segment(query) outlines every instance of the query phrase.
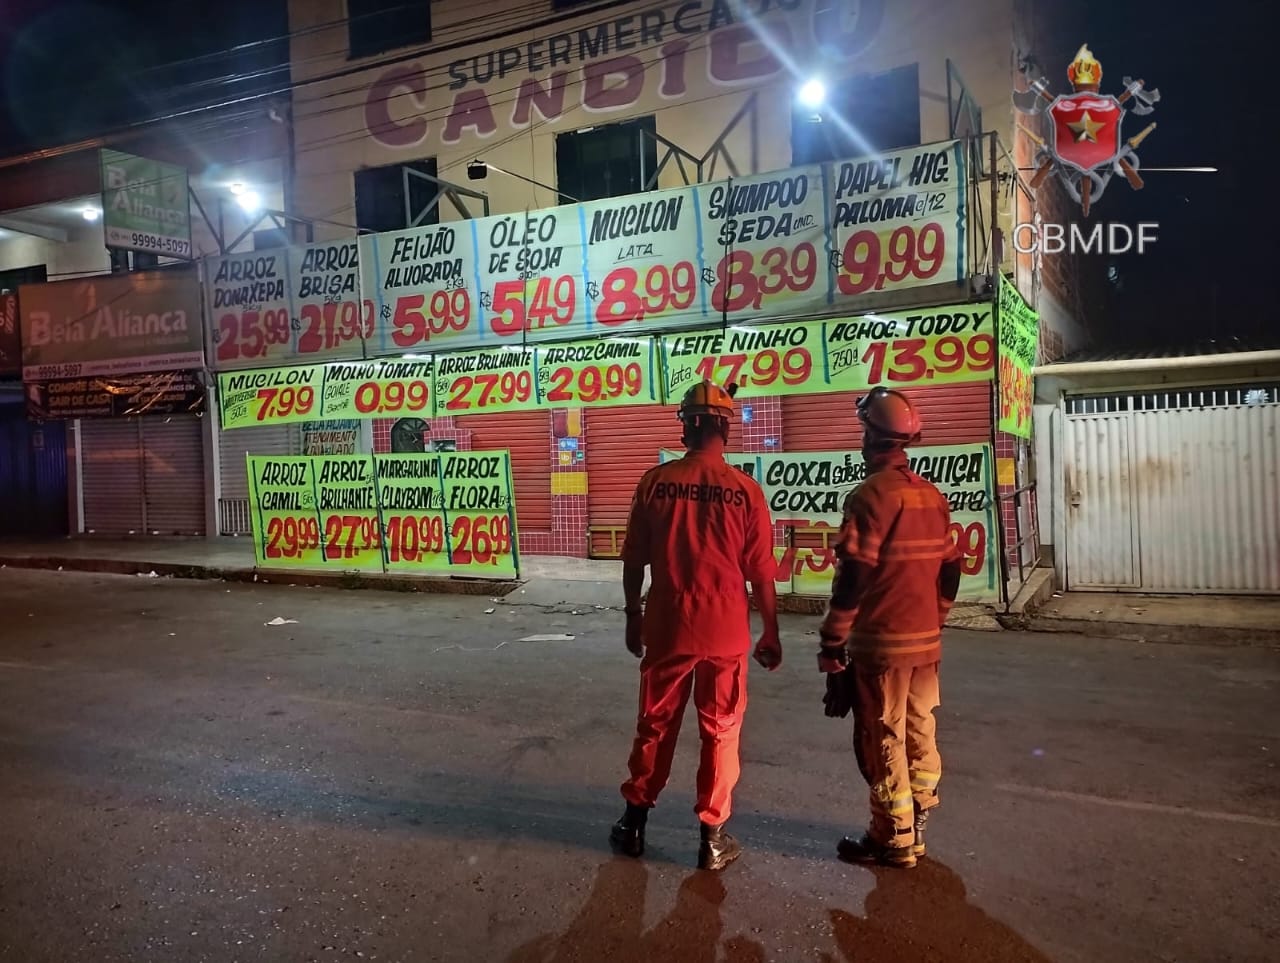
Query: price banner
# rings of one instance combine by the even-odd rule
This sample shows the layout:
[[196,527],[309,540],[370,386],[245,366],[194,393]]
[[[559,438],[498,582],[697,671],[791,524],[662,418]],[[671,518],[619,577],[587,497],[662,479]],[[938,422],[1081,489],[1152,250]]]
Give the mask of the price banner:
[[304,421],[398,416],[408,414],[426,418],[433,416],[432,359],[388,360],[296,366],[258,371],[219,373],[218,378],[221,427],[227,429]]
[[956,141],[891,151],[879,158],[844,161],[831,166],[828,183],[831,230],[834,303],[862,296],[945,282],[961,282],[965,275],[965,172],[963,144]]
[[509,451],[455,453],[333,456],[251,456],[247,457],[256,559],[261,567],[505,578],[518,576],[518,552]]
[[441,479],[445,506],[451,571],[458,574],[504,578],[515,577],[518,570],[518,555],[515,512],[509,453],[505,451],[440,453]]
[[704,379],[723,385],[735,382],[739,385],[738,398],[744,398],[827,391],[823,376],[824,341],[822,325],[813,321],[792,324],[763,326],[758,328],[732,328],[728,330],[666,335],[661,338],[666,398],[669,403],[675,403],[689,387]]
[[1001,274],[998,292],[999,366],[998,384],[999,402],[998,430],[1024,438],[1031,438],[1033,394],[1033,371],[1036,362],[1039,332],[1039,316],[1026,303],[1012,282]]
[[396,418],[407,415],[425,418],[433,415],[431,386],[433,378],[433,358],[419,358],[408,360],[389,359],[325,365],[319,417],[323,420],[350,418]]
[[383,571],[381,526],[373,457],[368,455],[338,455],[334,456],[314,456],[313,469],[322,543],[323,559],[327,565],[347,571]]
[[386,571],[390,573],[449,574],[451,569],[449,551],[449,528],[442,485],[441,454],[393,454],[375,456],[381,513],[381,530]]
[[436,379],[437,412],[442,415],[485,413],[534,409],[540,407],[535,370],[535,349],[518,345],[512,347],[447,355],[439,358]]
[[204,265],[204,296],[209,335],[209,354],[215,370],[234,370],[293,361],[363,356],[365,339],[372,334],[373,305],[361,303],[357,291],[357,245],[354,241],[326,243],[209,258]]
[[694,327],[706,323],[710,291],[701,281],[704,267],[696,191],[688,187],[596,201],[579,206],[586,244],[586,303],[583,319],[594,333],[633,331],[640,327],[670,329]]
[[375,306],[373,300],[362,300],[359,294],[358,244],[354,240],[323,243],[287,249],[290,268],[290,289],[292,296],[292,327],[295,332],[295,353],[299,359],[312,360],[364,357],[371,353],[369,342],[375,331]]
[[994,377],[996,349],[990,304],[970,304],[899,313],[888,313],[822,322],[826,390],[860,390],[874,385],[903,386],[990,381]]
[[701,239],[708,267],[703,274],[703,283],[710,291],[710,316],[738,320],[792,316],[824,308],[829,302],[829,254],[827,249],[825,178],[821,165],[732,180],[697,189],[701,210]]
[[254,547],[258,566],[276,568],[317,568],[323,565],[323,543],[320,519],[316,509],[315,480],[313,473],[315,459],[303,456],[247,456],[248,477]]
[[[911,469],[938,487],[951,504],[951,535],[963,554],[960,599],[995,599],[999,575],[998,540],[994,515],[994,459],[991,445],[973,444],[969,445],[920,447],[909,452]],[[775,523],[788,528],[833,530],[840,528],[844,497],[866,478],[866,465],[860,458],[845,452],[761,453],[759,475]],[[815,549],[792,548],[785,552],[776,578],[780,581],[792,581],[797,594],[829,594],[836,558],[832,548]]]
[[358,241],[361,297],[374,305],[373,335],[370,346],[370,354],[428,353],[481,345],[485,337],[477,288],[477,255],[474,225],[471,220],[361,236]]
[[585,329],[587,307],[582,289],[583,259],[580,222],[576,208],[569,206],[520,214],[487,217],[474,222],[479,246],[478,282],[486,343],[561,340],[572,337]]
[[612,406],[660,403],[661,397],[657,369],[657,346],[653,339],[633,339],[627,338],[542,347],[537,348],[537,379],[543,404],[551,407]]

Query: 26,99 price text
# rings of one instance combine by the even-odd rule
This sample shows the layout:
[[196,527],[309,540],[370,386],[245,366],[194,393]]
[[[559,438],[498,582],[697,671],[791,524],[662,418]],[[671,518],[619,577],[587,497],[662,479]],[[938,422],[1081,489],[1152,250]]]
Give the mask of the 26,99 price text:
[[474,515],[464,514],[454,518],[451,527],[451,554],[454,565],[498,565],[503,557],[510,555],[512,551],[512,543],[510,519],[508,515]]

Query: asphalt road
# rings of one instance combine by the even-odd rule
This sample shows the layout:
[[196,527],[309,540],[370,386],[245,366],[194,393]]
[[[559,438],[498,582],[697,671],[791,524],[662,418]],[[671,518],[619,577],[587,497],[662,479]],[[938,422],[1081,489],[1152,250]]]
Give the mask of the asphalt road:
[[[864,870],[834,860],[834,841],[864,820],[865,795],[849,747],[849,724],[822,717],[811,618],[785,621],[786,665],[774,675],[753,671],[735,828],[749,852],[721,876],[695,872],[696,826],[691,809],[697,731],[689,719],[669,791],[650,821],[650,856],[640,864],[611,856],[606,845],[633,724],[637,664],[622,650],[620,612],[515,606],[470,598],[3,571],[0,583],[0,959],[20,961],[549,961],[833,961],[1274,961],[1280,927],[1280,652],[1250,648],[1102,642],[1079,637],[949,632],[943,670],[943,804],[930,826],[930,858],[914,871]],[[572,633],[572,641],[518,641],[533,633]]]

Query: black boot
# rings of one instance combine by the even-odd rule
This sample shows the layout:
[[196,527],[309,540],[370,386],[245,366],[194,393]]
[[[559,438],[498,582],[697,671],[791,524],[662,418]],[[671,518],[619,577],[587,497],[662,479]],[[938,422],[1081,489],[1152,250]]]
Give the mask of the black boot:
[[875,841],[867,832],[858,838],[844,837],[837,846],[838,857],[846,862],[859,863],[874,863],[897,868],[914,868],[917,862],[912,846],[890,847]]
[[704,823],[701,826],[701,841],[698,858],[698,869],[717,871],[727,866],[741,855],[741,846],[734,836],[725,830],[725,823],[715,827]]
[[643,854],[645,845],[645,830],[649,808],[628,803],[624,814],[612,828],[610,835],[611,842],[620,853],[637,859]]
[[912,854],[918,858],[926,855],[925,833],[928,817],[928,811],[917,811],[915,815],[914,828],[914,843],[912,847]]

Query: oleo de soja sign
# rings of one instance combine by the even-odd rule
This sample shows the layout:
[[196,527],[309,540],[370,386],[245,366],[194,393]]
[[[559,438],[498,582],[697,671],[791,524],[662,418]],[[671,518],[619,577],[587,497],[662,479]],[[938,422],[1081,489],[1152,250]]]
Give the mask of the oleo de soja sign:
[[192,270],[101,276],[20,287],[19,303],[24,381],[89,376],[204,367],[199,283]]
[[668,105],[678,99],[699,95],[708,86],[729,89],[753,86],[785,74],[788,63],[805,63],[820,55],[843,60],[862,52],[877,35],[884,15],[884,0],[688,0],[682,3],[632,4],[606,20],[594,4],[583,18],[564,21],[561,31],[519,34],[487,47],[475,45],[447,64],[427,55],[386,69],[369,85],[364,102],[364,125],[374,140],[389,148],[404,148],[435,140],[446,145],[561,118],[573,113],[603,114],[633,110],[640,104]]

